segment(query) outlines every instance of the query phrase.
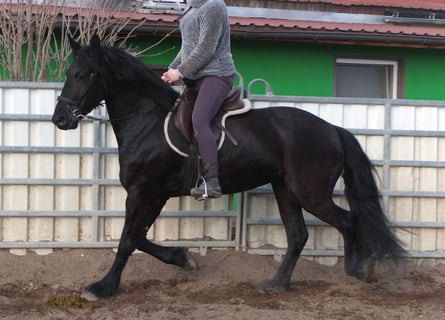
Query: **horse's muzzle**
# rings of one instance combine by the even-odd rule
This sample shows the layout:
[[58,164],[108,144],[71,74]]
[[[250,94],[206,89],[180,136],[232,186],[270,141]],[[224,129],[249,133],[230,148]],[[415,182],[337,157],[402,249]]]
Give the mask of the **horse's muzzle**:
[[52,121],[59,129],[64,130],[76,129],[78,127],[78,123],[79,123],[78,119],[71,114],[65,111],[65,108],[61,108],[60,104],[58,104],[52,117]]

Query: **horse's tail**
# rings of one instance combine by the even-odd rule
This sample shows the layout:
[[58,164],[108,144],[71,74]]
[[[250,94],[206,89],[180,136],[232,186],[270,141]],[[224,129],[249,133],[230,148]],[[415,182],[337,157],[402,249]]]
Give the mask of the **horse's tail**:
[[343,146],[345,159],[343,177],[345,185],[345,195],[349,203],[352,216],[355,226],[355,238],[358,243],[362,257],[370,257],[371,255],[377,260],[381,260],[384,258],[391,258],[397,260],[405,256],[406,252],[402,247],[400,240],[396,237],[390,229],[389,221],[384,213],[380,203],[380,193],[373,175],[375,169],[368,157],[363,150],[355,137],[348,131],[337,126],[337,131]]

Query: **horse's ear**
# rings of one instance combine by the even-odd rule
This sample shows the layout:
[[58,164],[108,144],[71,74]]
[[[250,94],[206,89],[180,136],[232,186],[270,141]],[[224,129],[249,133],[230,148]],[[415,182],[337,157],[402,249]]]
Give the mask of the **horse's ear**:
[[68,32],[67,37],[68,39],[71,47],[75,56],[76,52],[77,54],[77,52],[81,47],[81,45],[73,39],[69,33]]
[[96,34],[95,34],[91,37],[90,42],[90,44],[89,44],[92,51],[93,52],[97,55],[99,55],[101,45],[101,41],[98,35]]

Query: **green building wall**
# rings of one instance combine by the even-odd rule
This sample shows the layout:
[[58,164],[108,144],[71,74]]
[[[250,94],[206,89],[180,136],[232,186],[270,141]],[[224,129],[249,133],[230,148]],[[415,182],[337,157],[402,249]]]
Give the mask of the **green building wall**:
[[[283,42],[233,38],[232,43],[232,51],[236,66],[243,79],[245,89],[252,80],[260,78],[266,80],[271,86],[275,95],[308,96],[330,97],[334,96],[334,74],[335,58],[342,57],[388,59],[397,59],[403,62],[403,79],[400,79],[403,94],[402,98],[418,100],[445,100],[445,57],[444,50],[419,48],[388,47],[323,44],[305,42]],[[140,35],[130,39],[128,45],[132,48],[141,50],[149,47],[153,47],[140,57],[143,62],[149,65],[166,68],[176,55],[180,46],[180,39],[176,36],[171,36],[158,44],[160,38],[155,36],[144,36]],[[260,94],[265,92],[264,87],[261,83],[257,83],[251,87],[252,93]],[[0,77],[5,73],[0,72]]]
[[[254,79],[260,78],[266,80],[271,86],[275,95],[313,96],[332,97],[334,90],[334,67],[336,57],[372,58],[381,59],[398,59],[404,63],[404,78],[401,83],[404,94],[403,98],[425,100],[445,100],[445,58],[443,50],[419,48],[385,47],[323,44],[296,42],[263,41],[246,39],[232,39],[232,51],[237,69],[242,76],[246,87]],[[180,39],[172,37],[148,51],[141,59],[148,65],[167,66],[175,56],[180,47]],[[160,39],[153,37],[140,37],[132,41],[134,46],[141,48],[155,44]],[[252,93],[264,93],[264,87],[259,83],[252,86]]]

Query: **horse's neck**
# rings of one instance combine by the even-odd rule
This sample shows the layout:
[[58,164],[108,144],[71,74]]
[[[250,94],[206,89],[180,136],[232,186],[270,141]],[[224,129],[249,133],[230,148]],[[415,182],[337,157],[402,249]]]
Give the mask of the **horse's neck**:
[[152,97],[148,96],[144,96],[133,94],[128,94],[122,93],[119,95],[115,95],[110,97],[106,99],[107,110],[111,121],[116,120],[122,121],[123,120],[128,120],[139,117],[147,113],[157,113],[157,106],[156,102]]
[[106,99],[106,104],[109,117],[115,134],[120,146],[128,140],[132,140],[135,135],[141,134],[141,131],[151,130],[164,120],[164,114],[153,98],[148,96],[141,96],[121,94],[119,97]]

